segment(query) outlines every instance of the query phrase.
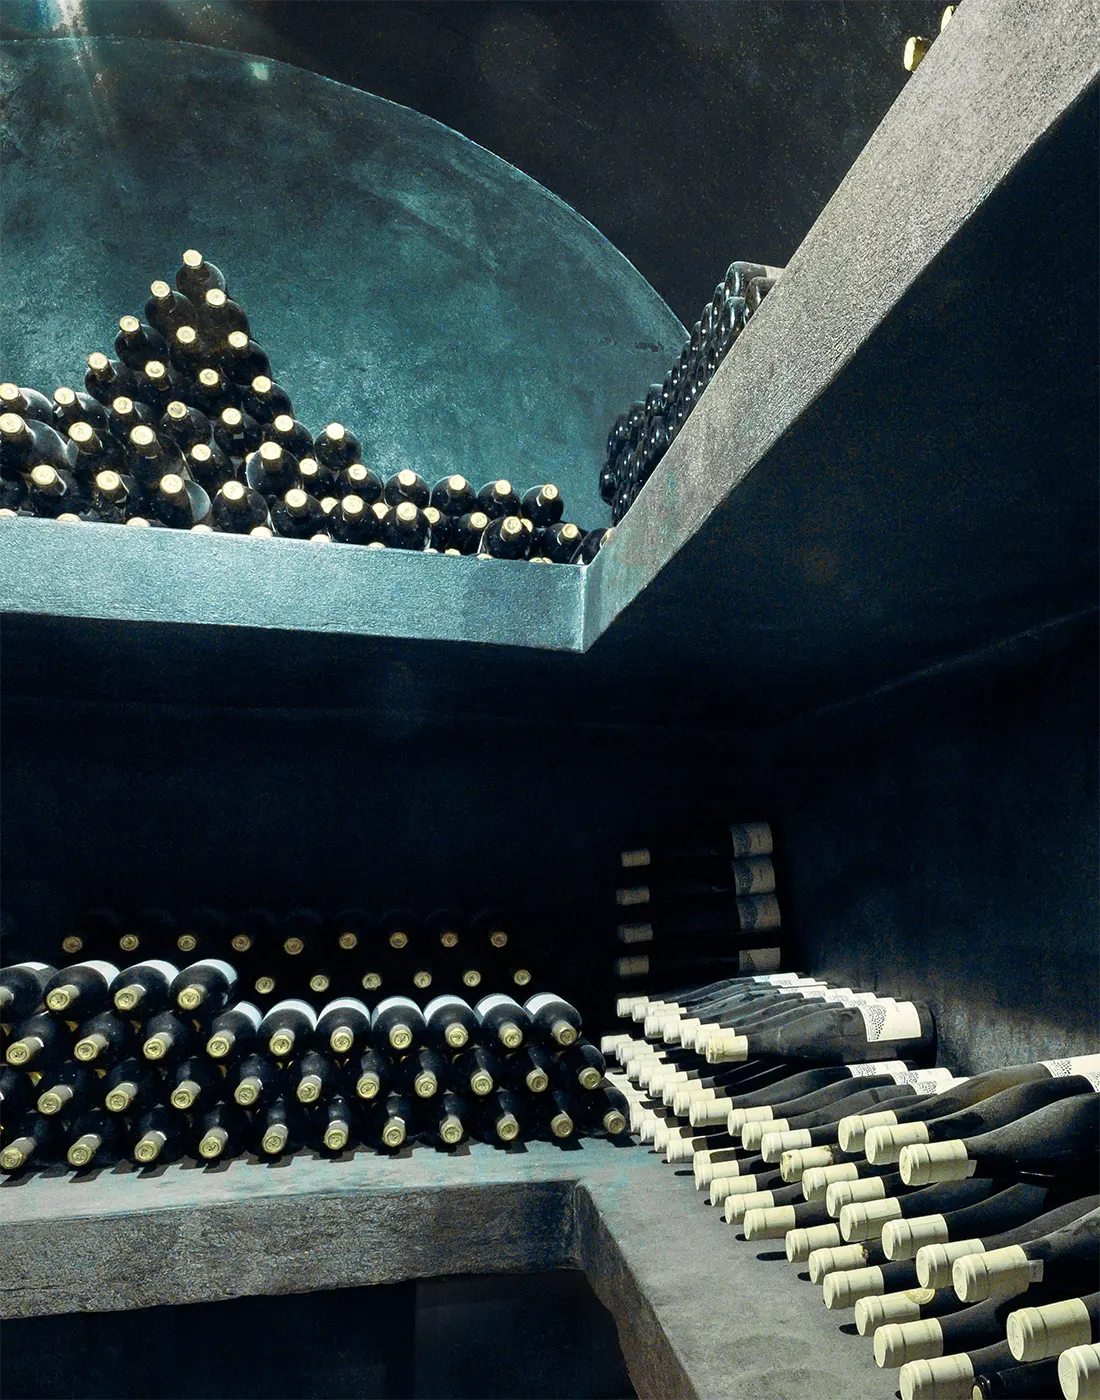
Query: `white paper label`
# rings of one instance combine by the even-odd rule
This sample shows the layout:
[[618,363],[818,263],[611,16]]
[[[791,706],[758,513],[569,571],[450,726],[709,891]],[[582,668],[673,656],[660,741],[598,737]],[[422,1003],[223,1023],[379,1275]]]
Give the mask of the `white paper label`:
[[239,1002],[230,1009],[245,1016],[252,1024],[255,1029],[259,1029],[264,1016],[254,1004],[246,1002]]
[[652,924],[647,923],[633,923],[618,925],[618,935],[619,941],[627,945],[652,942],[654,937]]
[[[437,996],[430,1001],[424,1009],[424,1015],[426,1020],[439,1010],[445,1008],[454,1007],[460,1010],[469,1011],[469,1006],[463,999],[450,993]],[[335,1006],[341,1003],[331,1003]],[[351,1003],[358,1005],[362,1003]]]
[[740,928],[746,932],[779,929],[781,920],[779,906],[774,894],[737,898],[736,903]]
[[520,1008],[513,998],[505,994],[496,993],[485,996],[477,1003],[474,1009],[476,1014],[480,1019],[489,1012],[501,1006],[519,1012]]
[[775,888],[774,868],[769,857],[757,857],[744,860],[731,861],[731,872],[733,877],[734,889],[737,895],[771,894]]
[[768,823],[764,821],[729,825],[731,846],[735,858],[740,859],[754,856],[771,854],[773,849],[772,833]]
[[1065,1077],[1081,1075],[1088,1079],[1094,1089],[1100,1091],[1100,1055],[1088,1055],[1044,1061],[1040,1061],[1053,1077]]
[[184,977],[192,977],[200,969],[208,967],[220,971],[231,985],[236,981],[237,975],[236,969],[230,964],[222,960],[206,958],[198,961],[186,967],[183,971]]
[[38,971],[47,970],[50,965],[32,961],[28,961],[13,965],[13,969],[25,969],[33,971]]
[[[174,965],[164,960],[152,959],[147,959],[138,964],[133,965],[134,968],[143,967],[153,968],[162,974],[170,983],[179,975],[179,969]],[[125,973],[131,969],[124,969]]]
[[375,1019],[384,1011],[394,1007],[405,1009],[410,1009],[420,1015],[420,1010],[416,1003],[409,997],[401,995],[395,995],[384,999],[376,1005],[374,1012]]
[[1028,1258],[1028,1277],[1029,1283],[1042,1283],[1044,1274],[1044,1262],[1041,1258],[1037,1259]]
[[624,957],[616,960],[616,976],[620,978],[627,978],[637,976],[648,975],[650,968],[650,963],[647,954],[633,957]]
[[887,1062],[875,1062],[859,1065],[851,1065],[845,1066],[852,1078],[869,1077],[877,1075],[893,1075],[910,1073],[903,1061],[889,1061]]
[[920,1093],[939,1093],[950,1085],[964,1081],[955,1079],[950,1070],[939,1068],[926,1070],[907,1070],[891,1075],[897,1084],[914,1086]]
[[288,1010],[300,1012],[305,1016],[312,1027],[316,1027],[316,1012],[309,1004],[299,999],[290,998],[282,1000],[270,1008],[266,1014],[265,1020],[271,1020],[277,1013]]
[[857,1007],[865,1023],[867,1042],[872,1043],[885,1040],[895,1041],[919,1038],[921,1033],[919,1014],[912,1002],[900,1002],[888,1003],[881,1002],[868,1005],[861,1004]]
[[109,962],[97,960],[89,960],[61,970],[67,972],[75,971],[77,967],[90,969],[97,972],[109,983],[119,976],[119,969]]
[[761,983],[767,983],[777,986],[789,985],[800,981],[799,975],[795,973],[778,973],[770,975],[753,977],[753,981]]

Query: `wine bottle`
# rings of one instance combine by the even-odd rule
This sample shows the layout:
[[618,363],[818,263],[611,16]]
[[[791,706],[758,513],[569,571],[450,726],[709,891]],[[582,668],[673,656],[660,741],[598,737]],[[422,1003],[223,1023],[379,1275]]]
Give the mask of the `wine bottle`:
[[244,414],[232,403],[221,407],[213,421],[212,429],[213,441],[230,459],[243,462],[261,446],[261,426]]
[[5,1053],[6,1062],[12,1066],[20,1068],[28,1066],[36,1070],[61,1059],[68,1052],[71,1042],[71,1037],[66,1026],[54,1016],[46,1013],[37,1013],[16,1024]]
[[124,1149],[124,1123],[122,1119],[97,1108],[81,1114],[69,1125],[65,1138],[67,1143],[66,1160],[71,1167],[81,1170],[94,1166],[102,1166],[118,1160]]
[[425,1141],[434,1146],[447,1148],[456,1147],[464,1141],[468,1134],[467,1121],[473,1116],[468,1101],[461,1096],[450,1091],[444,1091],[425,1108],[422,1120],[424,1127],[421,1135]]
[[379,1150],[396,1151],[403,1145],[412,1127],[413,1119],[413,1108],[409,1100],[400,1095],[390,1093],[379,1101],[367,1119],[365,1138]]
[[[923,1248],[934,1245],[946,1246],[939,1252],[942,1262],[928,1267],[929,1277],[933,1271],[943,1287],[950,1282],[950,1262],[959,1251],[950,1242],[971,1241],[979,1231],[984,1236],[998,1234],[1031,1218],[1050,1204],[1050,1190],[1046,1185],[1018,1183],[1005,1187],[1001,1181],[997,1193],[985,1201],[947,1211],[913,1215],[910,1210],[883,1225],[881,1240],[885,1254],[890,1260],[916,1258]],[[934,1186],[902,1196],[903,1202],[940,1187]],[[896,1192],[901,1193],[906,1189],[898,1173]],[[895,1213],[890,1205],[883,1209]]]
[[1100,1125],[1100,1095],[1091,1091],[1053,1102],[1001,1127],[959,1138],[907,1145],[901,1151],[898,1168],[906,1184],[917,1186],[975,1175],[1029,1175],[1078,1176],[1095,1167],[1100,1154],[1097,1144]]
[[362,445],[359,439],[342,424],[338,422],[331,422],[313,440],[313,450],[309,455],[336,473],[351,465],[360,463],[362,454]]
[[503,1089],[497,1089],[482,1097],[475,1110],[474,1129],[483,1140],[498,1145],[507,1145],[521,1140],[529,1134],[531,1126],[523,1100],[517,1095]]
[[606,1060],[597,1047],[582,1039],[564,1052],[556,1063],[556,1081],[569,1092],[592,1091],[600,1087],[606,1068]]
[[29,513],[42,518],[57,518],[64,514],[80,512],[84,504],[82,493],[76,479],[70,472],[45,465],[35,465],[29,474],[27,494],[24,507]]
[[245,462],[245,477],[249,486],[260,493],[270,505],[299,485],[298,459],[285,450],[278,442],[266,441],[260,444],[258,450],[249,454]]
[[219,355],[222,366],[230,380],[245,390],[259,377],[269,378],[273,369],[268,355],[262,348],[246,331],[235,329],[229,332],[220,348]]
[[37,1112],[46,1116],[62,1115],[68,1118],[99,1104],[97,1092],[101,1078],[91,1066],[69,1060],[51,1068],[47,1067],[39,1079],[36,1087],[39,1091],[36,1103]]
[[47,425],[53,425],[53,405],[45,395],[34,389],[20,387],[11,382],[2,382],[0,386],[0,414],[14,414],[26,420],[35,420]]
[[0,1151],[0,1171],[14,1172],[22,1169],[37,1156],[45,1157],[60,1135],[60,1120],[32,1112],[24,1115],[18,1122],[10,1138]]
[[277,1059],[285,1060],[304,1052],[312,1042],[316,1028],[317,1016],[313,1008],[300,999],[290,998],[278,1002],[267,1011],[260,1026],[260,1038],[266,1042],[270,1054]]
[[231,1057],[239,1057],[250,1052],[257,1039],[263,1017],[259,1009],[252,1002],[242,1001],[221,1011],[213,1018],[205,1048],[207,1055],[218,1060],[227,1060]]
[[237,1155],[243,1145],[247,1125],[239,1108],[234,1104],[223,1103],[212,1106],[202,1114],[199,1127],[198,1155],[205,1161],[212,1162]]
[[197,1048],[195,1031],[192,1023],[181,1018],[174,1011],[166,1010],[152,1017],[144,1027],[145,1038],[142,1045],[142,1053],[146,1059],[171,1063],[195,1053]]
[[551,993],[542,993],[527,999],[524,1008],[531,1020],[531,1033],[537,1040],[564,1048],[574,1045],[581,1033],[581,1017],[575,1007]]
[[257,1114],[253,1121],[259,1129],[259,1149],[264,1155],[272,1157],[295,1151],[302,1145],[306,1135],[306,1123],[303,1112],[297,1101],[284,1095],[280,1095]]
[[419,1046],[394,1067],[394,1086],[400,1092],[409,1094],[417,1101],[432,1098],[439,1092],[448,1075],[449,1063],[435,1050],[426,1046]]
[[218,268],[205,260],[200,252],[190,249],[183,253],[181,265],[175,276],[176,285],[180,292],[195,306],[202,301],[207,291],[215,288],[226,291],[226,280]]
[[161,1079],[152,1066],[130,1055],[118,1062],[109,1070],[102,1083],[103,1105],[109,1112],[118,1113],[142,1112],[154,1105],[161,1088]]
[[[840,1121],[849,1110],[865,1111],[879,1104],[929,1102],[940,1096],[942,1090],[957,1082],[947,1069],[906,1072],[899,1076],[888,1076],[883,1084],[866,1084],[851,1096],[810,1111],[786,1112],[782,1119],[743,1125],[740,1138],[746,1148],[759,1148],[766,1161],[777,1162],[788,1152],[799,1151],[810,1154],[808,1165],[827,1165],[848,1155],[838,1142]],[[828,1153],[816,1153],[817,1148],[828,1149]]]
[[168,1073],[166,1083],[169,1090],[168,1100],[173,1108],[187,1112],[196,1105],[204,1107],[218,1100],[224,1089],[224,1076],[219,1066],[199,1056],[191,1056],[178,1061]]
[[569,562],[579,564],[586,565],[593,562],[601,548],[612,540],[614,533],[612,528],[598,528],[585,533],[580,543],[574,552]]
[[167,282],[157,279],[150,286],[150,296],[145,305],[144,312],[145,321],[163,337],[170,338],[177,327],[184,325],[194,325],[196,321],[196,311],[193,303],[185,296],[171,288]]
[[469,482],[461,474],[452,474],[436,483],[431,492],[429,503],[446,517],[456,519],[477,509],[476,496]]
[[[970,1395],[980,1400],[988,1396],[1002,1400],[1043,1400],[1058,1393],[1060,1358],[1040,1362],[1011,1365],[988,1371],[975,1378]],[[1079,1390],[1064,1390],[1064,1394],[1075,1399],[1079,1395],[1084,1400],[1100,1400],[1100,1388],[1093,1391]],[[1100,1380],[1100,1357],[1094,1362],[1096,1374]]]
[[509,516],[519,516],[521,512],[521,501],[510,481],[502,478],[485,484],[477,493],[477,509],[486,515],[489,520],[494,520]]
[[562,1141],[574,1138],[581,1118],[578,1097],[561,1089],[551,1088],[546,1094],[528,1102],[533,1105],[535,1118],[547,1131],[552,1141]]
[[478,553],[482,536],[489,523],[489,516],[479,509],[465,514],[455,519],[450,536],[450,547],[457,549],[460,554],[473,555]]
[[334,1093],[326,1098],[316,1111],[316,1121],[320,1132],[321,1146],[325,1151],[336,1154],[346,1150],[353,1145],[356,1126],[356,1117],[352,1106],[342,1094]]
[[163,1105],[158,1104],[149,1108],[140,1116],[135,1124],[131,1157],[138,1164],[145,1167],[177,1161],[184,1154],[186,1143],[185,1127],[187,1122],[181,1115],[173,1113]]
[[276,534],[284,538],[307,539],[328,532],[328,520],[319,502],[299,486],[287,491],[281,500],[277,500],[271,507],[271,525]]
[[1007,1319],[1006,1335],[1013,1357],[1019,1362],[1033,1362],[1050,1358],[1071,1347],[1086,1346],[1100,1339],[1100,1293],[1094,1292],[1069,1299],[1056,1300],[1037,1306],[1013,1309]]
[[901,1366],[898,1379],[902,1400],[953,1400],[968,1400],[973,1394],[980,1377],[987,1373],[1004,1369],[1013,1363],[1007,1342],[1000,1341],[991,1345],[976,1347],[971,1351],[926,1361],[909,1362]]
[[423,1014],[414,1002],[405,996],[391,996],[380,1001],[372,1013],[371,1030],[372,1043],[380,1053],[406,1053],[415,1045],[422,1042],[426,1032],[426,1026]]
[[108,430],[113,439],[125,448],[133,428],[143,424],[155,429],[158,418],[154,411],[144,404],[134,400],[133,395],[117,395],[110,403],[108,413]]
[[144,487],[154,487],[163,476],[173,474],[179,476],[185,471],[184,458],[176,444],[169,439],[162,440],[148,424],[141,423],[131,430],[126,450],[126,474],[131,476]]
[[601,1132],[610,1137],[619,1137],[627,1132],[630,1119],[629,1102],[620,1089],[605,1081],[602,1085],[582,1095],[577,1101],[581,1114],[581,1123],[591,1132]]
[[56,389],[53,396],[54,410],[54,426],[63,437],[67,434],[69,428],[78,421],[86,421],[97,429],[109,430],[109,418],[105,406],[89,394],[76,392],[65,386]]
[[201,1010],[204,1015],[213,1014],[226,1006],[237,983],[237,972],[231,964],[218,959],[206,959],[191,964],[178,973],[171,983],[170,992],[171,1001],[182,1010],[192,1014]]
[[485,1045],[498,1044],[505,1050],[516,1050],[532,1035],[533,1025],[531,1015],[511,997],[501,993],[495,993],[482,998],[474,1008]]
[[559,489],[552,484],[533,487],[524,494],[521,501],[520,514],[538,528],[543,529],[557,524],[562,518],[564,503]]
[[359,1056],[352,1071],[355,1077],[355,1092],[357,1097],[365,1101],[377,1100],[387,1091],[390,1083],[391,1067],[388,1060],[373,1049],[365,1049]]
[[166,360],[168,353],[168,341],[159,331],[130,315],[124,315],[119,322],[119,330],[114,343],[115,352],[119,361],[128,368],[135,371],[141,370],[149,360]]
[[490,520],[482,534],[478,549],[479,554],[495,558],[516,560],[525,559],[529,552],[530,540],[519,517],[510,515]]
[[0,472],[6,478],[28,473],[37,465],[53,466],[60,471],[70,471],[75,458],[75,448],[69,443],[51,426],[33,419],[26,420],[14,413],[5,413],[0,416]]
[[253,529],[268,522],[267,503],[261,494],[237,480],[228,480],[218,491],[212,504],[212,523],[216,530],[229,533],[248,534]]
[[288,1067],[286,1074],[287,1089],[293,1092],[298,1101],[304,1104],[316,1103],[336,1092],[340,1077],[337,1067],[329,1056],[316,1050],[309,1050]]
[[540,1094],[549,1091],[552,1076],[563,1086],[567,1088],[567,1076],[558,1076],[556,1063],[552,1054],[541,1045],[527,1045],[504,1060],[501,1067],[505,1087],[519,1093]]
[[421,551],[427,547],[431,532],[430,523],[422,510],[408,500],[402,500],[387,514],[381,526],[380,539],[387,547],[410,550]]
[[56,969],[48,964],[30,961],[0,968],[0,1022],[6,1024],[24,1020],[37,1012],[42,1005],[45,992],[56,974]]
[[188,386],[187,380],[169,360],[149,359],[140,369],[136,370],[133,397],[155,409],[162,410],[172,399],[185,397]]
[[120,361],[110,359],[98,351],[88,355],[84,379],[85,391],[108,410],[117,397],[130,397],[137,389],[137,380],[133,371]]
[[23,1114],[33,1101],[35,1089],[35,1083],[30,1074],[5,1064],[0,1064],[0,1120],[10,1125]]
[[924,1003],[879,1001],[850,1007],[828,1005],[770,1031],[762,1029],[747,1036],[723,1031],[711,1039],[706,1049],[707,1063],[742,1062],[767,1055],[790,1060],[816,1060],[820,1062],[856,1062],[884,1054],[902,1055],[917,1061],[932,1059],[935,1049],[935,1021]]
[[221,488],[229,481],[237,479],[237,469],[221,449],[212,443],[197,443],[186,453],[186,465],[192,477],[207,493],[213,502]]
[[462,1051],[478,1033],[479,1025],[478,1019],[473,1010],[463,999],[451,993],[446,993],[436,997],[424,1008],[425,1032],[426,1043],[453,1052]]
[[[934,1141],[925,1120],[947,1116],[982,1103],[996,1096],[1002,1111],[1014,1118],[1067,1094],[1085,1092],[1100,1085],[1100,1056],[1085,1056],[1055,1061],[1026,1064],[988,1071],[965,1080],[929,1104],[905,1106],[873,1115],[874,1121],[863,1115],[856,1121],[845,1123],[842,1144],[857,1149],[865,1146],[868,1132],[873,1129],[889,1130],[876,1132],[871,1148],[881,1160],[896,1160],[901,1148],[908,1143]],[[1009,1090],[1023,1088],[1023,1097],[1002,1101],[998,1096]]]
[[496,1059],[485,1046],[474,1045],[459,1054],[452,1062],[449,1072],[450,1087],[462,1096],[472,1095],[476,1098],[483,1098],[493,1093],[494,1089],[502,1079],[502,1071]]
[[97,959],[66,966],[54,973],[45,986],[44,1001],[48,1010],[71,1021],[75,1016],[89,1017],[111,1005],[110,988],[113,981],[118,975],[118,968],[110,963]]
[[224,1085],[226,1093],[239,1107],[250,1108],[263,1106],[274,1100],[284,1089],[284,1073],[279,1067],[263,1054],[252,1052],[228,1067]]
[[347,1055],[354,1052],[365,1043],[370,1027],[370,1013],[363,1001],[350,997],[340,997],[327,1003],[318,1015],[315,1036],[318,1045],[326,1045],[334,1054]]
[[158,437],[172,441],[185,455],[196,444],[209,444],[212,440],[212,425],[208,417],[195,407],[186,404],[180,400],[172,400],[167,405],[157,425]]
[[107,1068],[132,1052],[134,1039],[129,1022],[112,1010],[99,1013],[83,1021],[77,1029],[73,1052],[74,1057],[83,1063],[94,1064],[99,1068]]
[[274,382],[269,373],[255,377],[244,395],[242,403],[243,410],[258,423],[265,424],[273,421],[275,417],[284,415],[293,418],[293,407],[289,396],[283,388]]
[[[337,474],[311,457],[301,458],[298,464],[299,483],[302,489],[320,504],[326,500],[337,500],[341,494]],[[323,511],[327,517],[327,512],[322,505]]]
[[1058,1286],[1064,1296],[1072,1296],[1079,1289],[1090,1288],[1096,1277],[1098,1251],[1100,1247],[1100,1210],[1094,1210],[1059,1229],[1026,1241],[964,1255],[954,1260],[952,1267],[952,1286],[957,1296],[965,1303],[980,1302],[990,1298],[1010,1296],[1040,1282]]
[[387,504],[396,507],[404,503],[408,503],[421,509],[430,503],[431,491],[426,481],[416,472],[410,469],[402,469],[390,477],[385,483],[381,499]]
[[276,443],[297,460],[302,457],[314,455],[313,437],[301,422],[286,414],[279,414],[262,427],[261,440]]
[[90,500],[91,507],[105,525],[124,525],[136,515],[143,518],[150,513],[147,494],[132,477],[108,470],[108,472],[98,472],[92,485]]
[[583,533],[573,522],[557,522],[537,531],[532,549],[532,554],[546,558],[555,563],[569,563],[582,542]]
[[90,505],[101,522],[113,524],[123,524],[135,516],[145,516],[149,513],[148,495],[133,478],[110,470],[103,470],[95,476],[89,496]]
[[208,496],[196,482],[186,480],[178,473],[168,473],[159,480],[149,493],[149,505],[152,516],[167,528],[188,529],[206,521],[210,514],[211,504]]
[[378,540],[380,531],[376,517],[362,497],[356,494],[347,494],[342,497],[327,517],[327,526],[333,538],[341,543],[367,545]]
[[1057,1378],[1064,1397],[1068,1400],[1095,1400],[1100,1393],[1100,1346],[1089,1344],[1069,1348],[1060,1355],[1057,1364]]

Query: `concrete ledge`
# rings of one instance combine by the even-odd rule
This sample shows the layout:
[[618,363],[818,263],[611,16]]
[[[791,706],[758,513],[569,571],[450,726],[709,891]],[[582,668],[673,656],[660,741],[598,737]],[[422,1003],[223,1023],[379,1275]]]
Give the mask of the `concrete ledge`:
[[126,1164],[78,1179],[56,1168],[0,1185],[0,1231],[7,1265],[0,1286],[0,1315],[8,1317],[117,1309],[400,1281],[459,1273],[523,1272],[556,1267],[581,1268],[615,1319],[632,1379],[641,1397],[737,1397],[741,1400],[836,1400],[893,1395],[893,1379],[875,1368],[868,1344],[838,1331],[852,1316],[824,1312],[818,1294],[778,1253],[740,1242],[682,1172],[657,1161],[653,1153],[591,1139],[569,1149],[535,1141],[516,1153],[474,1144],[451,1159],[421,1147],[389,1160],[364,1151],[330,1162],[306,1154],[271,1166],[242,1158],[213,1169],[183,1163],[145,1173]]

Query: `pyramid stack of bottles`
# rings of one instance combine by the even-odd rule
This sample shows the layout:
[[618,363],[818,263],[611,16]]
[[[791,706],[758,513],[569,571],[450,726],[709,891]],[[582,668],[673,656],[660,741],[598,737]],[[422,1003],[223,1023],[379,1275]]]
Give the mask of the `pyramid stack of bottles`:
[[1011,1066],[964,1077],[936,1066],[936,1026],[929,1007],[792,973],[771,973],[620,997],[617,1011],[633,1028],[604,1038],[600,1048],[623,1068],[609,1076],[630,1100],[631,1126],[671,1164],[691,1164],[694,1187],[734,1232],[727,1248],[778,1240],[788,1263],[807,1283],[806,1307],[825,1306],[867,1341],[880,1368],[895,1368],[902,1400],[969,1400],[973,1397],[1100,1397],[1100,1299],[1100,1053]]
[[693,327],[678,357],[661,383],[651,383],[645,396],[617,418],[609,432],[599,480],[600,496],[611,505],[612,525],[620,522],[684,425],[713,376],[783,270],[756,263],[736,261],[732,263]]
[[682,835],[664,836],[648,845],[620,851],[616,871],[617,952],[613,972],[619,989],[651,985],[655,978],[668,985],[701,983],[713,977],[776,971],[781,964],[781,921],[773,859],[773,836],[769,823],[760,821],[715,824]]
[[154,280],[141,317],[122,315],[112,354],[89,353],[82,392],[62,385],[51,396],[8,382],[0,384],[0,514],[51,518],[72,524],[99,523],[343,544],[540,563],[589,563],[608,534],[604,528],[586,531],[566,518],[562,492],[551,482],[520,492],[503,476],[477,488],[456,472],[431,484],[408,465],[392,472],[372,456],[371,446],[338,421],[312,433],[296,416],[290,395],[274,378],[269,355],[256,343],[246,310],[228,294],[225,275],[196,250],[187,250],[172,285]]
[[[152,947],[126,967],[91,955],[61,968],[29,961],[0,970],[0,1014],[5,1046],[0,1079],[0,1168],[10,1173],[60,1161],[79,1171],[126,1159],[147,1167],[188,1156],[211,1163],[246,1153],[265,1160],[306,1147],[333,1157],[359,1145],[390,1153],[417,1142],[451,1150],[473,1137],[502,1147],[538,1136],[561,1142],[587,1134],[619,1136],[628,1130],[629,1105],[605,1077],[605,1057],[584,1036],[577,1008],[551,991],[527,996],[523,1003],[502,989],[469,1000],[437,961],[431,988],[349,994],[374,972],[328,971],[325,990],[289,978],[284,964],[305,952],[256,954],[256,960],[205,955],[183,967],[166,960]],[[264,978],[260,957],[271,956],[271,989],[253,1000],[248,977]],[[393,982],[392,965],[363,953],[357,959]],[[303,910],[279,931],[301,942]]]

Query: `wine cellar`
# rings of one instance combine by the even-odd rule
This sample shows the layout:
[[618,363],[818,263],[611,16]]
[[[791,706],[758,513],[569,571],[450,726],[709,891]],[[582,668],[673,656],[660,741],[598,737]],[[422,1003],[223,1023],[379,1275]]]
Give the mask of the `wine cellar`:
[[[899,33],[881,111],[850,124],[828,170],[775,174],[816,202],[789,247],[708,245],[716,287],[694,325],[566,198],[484,146],[477,102],[460,129],[237,39],[187,42],[174,29],[91,32],[109,5],[14,3],[2,36],[5,316],[0,324],[0,1231],[6,1262],[0,1397],[682,1397],[784,1400],[1100,1397],[1100,933],[1098,918],[1098,35],[1098,0],[982,0],[842,6],[744,1],[751,42],[818,9],[876,64],[875,35]],[[438,66],[483,10],[469,92],[505,82],[537,111],[531,52],[598,23],[694,25],[722,5],[383,5],[318,2],[367,34],[384,9],[439,28]],[[632,161],[641,224],[663,239],[655,192],[687,145]],[[791,78],[803,55],[760,51],[808,127],[822,97]],[[720,197],[767,205],[766,179]],[[725,150],[711,184],[741,173]]]

